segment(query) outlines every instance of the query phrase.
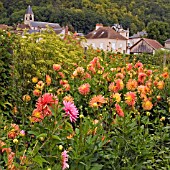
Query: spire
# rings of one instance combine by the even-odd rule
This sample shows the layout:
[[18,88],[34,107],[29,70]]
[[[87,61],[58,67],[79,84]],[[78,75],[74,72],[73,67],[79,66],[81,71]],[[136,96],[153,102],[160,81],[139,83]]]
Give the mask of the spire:
[[29,5],[26,11],[24,19],[24,24],[29,25],[30,25],[30,22],[34,21],[34,16],[31,6]]
[[26,11],[26,15],[27,14],[33,15],[33,12],[31,6],[29,5]]

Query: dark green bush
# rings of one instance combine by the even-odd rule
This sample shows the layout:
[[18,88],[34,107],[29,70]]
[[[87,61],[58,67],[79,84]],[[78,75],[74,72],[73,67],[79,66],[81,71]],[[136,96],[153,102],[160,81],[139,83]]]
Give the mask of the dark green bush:
[[9,32],[0,30],[0,92],[1,96],[0,101],[0,112],[4,112],[8,113],[8,108],[11,108],[12,104],[11,105],[12,97],[12,75],[13,67],[12,63],[13,59],[13,47],[14,35],[12,35]]

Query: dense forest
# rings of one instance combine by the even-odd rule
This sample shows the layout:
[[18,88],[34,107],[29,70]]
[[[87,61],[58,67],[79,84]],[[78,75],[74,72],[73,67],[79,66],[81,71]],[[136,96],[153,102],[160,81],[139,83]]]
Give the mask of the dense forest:
[[130,33],[131,35],[139,31],[146,30],[148,33],[148,37],[156,39],[162,43],[167,39],[170,38],[170,0],[120,0],[57,0],[0,0],[0,23],[4,23],[10,25],[14,25],[23,22],[23,17],[25,13],[27,6],[31,4],[35,16],[35,20],[39,21],[43,21],[60,23],[61,26],[70,25],[68,26],[76,31],[86,33],[94,29],[96,23],[102,23],[105,25],[112,25],[118,23],[122,25],[124,29],[130,28]]

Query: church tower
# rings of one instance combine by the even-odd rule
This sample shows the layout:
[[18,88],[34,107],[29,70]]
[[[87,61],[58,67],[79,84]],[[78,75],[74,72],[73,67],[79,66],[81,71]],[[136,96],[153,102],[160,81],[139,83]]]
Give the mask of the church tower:
[[30,22],[33,21],[34,21],[34,14],[30,5],[29,5],[26,11],[24,19],[24,24],[29,25],[30,25]]

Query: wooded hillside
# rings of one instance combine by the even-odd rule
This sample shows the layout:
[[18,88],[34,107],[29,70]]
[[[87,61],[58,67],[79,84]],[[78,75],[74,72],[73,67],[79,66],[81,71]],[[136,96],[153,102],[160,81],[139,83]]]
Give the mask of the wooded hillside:
[[149,38],[153,38],[156,39],[162,43],[170,37],[170,0],[131,0],[70,0],[31,0],[0,0],[0,23],[4,23],[9,25],[13,25],[19,22],[23,22],[23,17],[25,13],[27,6],[31,4],[35,16],[35,20],[40,21],[56,22],[61,24],[62,26],[67,25],[75,29],[75,31],[86,33],[94,29],[96,23],[102,23],[105,25],[113,25],[114,23],[118,23],[122,25],[125,29],[130,27],[130,34],[132,35],[138,31],[147,30]]

